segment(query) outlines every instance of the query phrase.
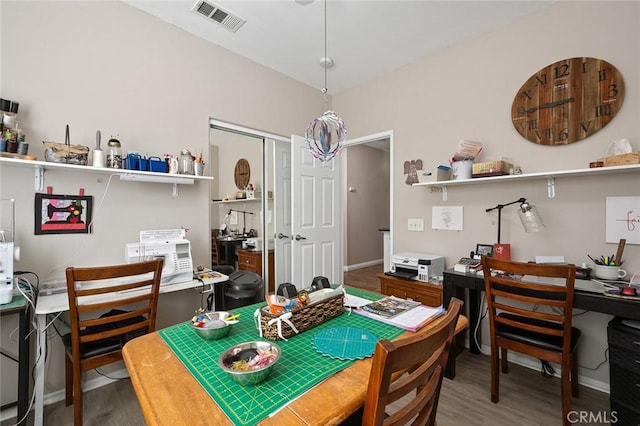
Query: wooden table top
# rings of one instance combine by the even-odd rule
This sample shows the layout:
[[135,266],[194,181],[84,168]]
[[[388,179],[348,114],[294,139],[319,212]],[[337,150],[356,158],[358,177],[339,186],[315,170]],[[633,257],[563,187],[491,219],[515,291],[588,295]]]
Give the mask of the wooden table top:
[[[158,333],[154,332],[128,342],[123,349],[123,357],[145,419],[148,425],[188,425],[199,424],[234,425],[165,343]],[[371,365],[371,357],[357,361],[347,368],[337,373],[291,402],[273,416],[262,420],[259,425],[325,425],[338,424],[364,404],[366,395]],[[460,315],[456,327],[456,333],[463,331],[470,324],[466,317]],[[429,326],[421,330],[428,330]]]

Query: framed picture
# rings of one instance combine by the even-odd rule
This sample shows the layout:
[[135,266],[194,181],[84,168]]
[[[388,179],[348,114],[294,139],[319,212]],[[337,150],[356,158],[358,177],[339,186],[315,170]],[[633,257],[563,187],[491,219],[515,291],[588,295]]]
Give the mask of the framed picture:
[[76,195],[60,195],[37,193],[35,195],[35,224],[34,231],[35,235],[54,234],[89,233],[92,214],[92,196]]
[[483,244],[477,244],[476,249],[476,255],[481,256],[493,257],[493,245]]

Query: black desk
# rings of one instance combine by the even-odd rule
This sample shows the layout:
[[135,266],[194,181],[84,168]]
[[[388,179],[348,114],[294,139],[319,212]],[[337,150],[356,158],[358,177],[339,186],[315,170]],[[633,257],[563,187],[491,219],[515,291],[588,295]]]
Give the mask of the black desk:
[[27,413],[30,399],[29,394],[29,366],[30,362],[29,349],[29,341],[27,337],[29,329],[30,312],[30,305],[22,295],[14,295],[12,302],[5,305],[0,305],[0,316],[19,314],[18,371],[18,390],[17,413],[17,421],[20,421]]
[[[473,274],[466,274],[447,269],[444,273],[443,288],[443,305],[447,309],[450,299],[454,296],[466,301],[469,308],[469,328],[470,332],[469,349],[471,353],[479,354],[480,350],[473,336],[478,323],[480,304],[484,290],[484,277]],[[581,291],[576,289],[574,295],[574,308],[597,312],[630,319],[640,320],[640,301],[611,297],[596,293]],[[451,377],[455,377],[455,357],[450,357],[447,373]],[[464,296],[464,289],[468,289],[469,296],[467,300]],[[478,328],[478,341],[481,340],[480,328]]]

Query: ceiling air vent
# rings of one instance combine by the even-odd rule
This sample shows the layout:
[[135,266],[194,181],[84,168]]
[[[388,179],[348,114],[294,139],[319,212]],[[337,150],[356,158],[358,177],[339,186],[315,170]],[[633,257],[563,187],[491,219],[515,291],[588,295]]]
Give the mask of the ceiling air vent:
[[192,10],[196,13],[221,25],[230,31],[235,33],[246,21],[246,20],[229,12],[210,2],[206,1],[197,1]]

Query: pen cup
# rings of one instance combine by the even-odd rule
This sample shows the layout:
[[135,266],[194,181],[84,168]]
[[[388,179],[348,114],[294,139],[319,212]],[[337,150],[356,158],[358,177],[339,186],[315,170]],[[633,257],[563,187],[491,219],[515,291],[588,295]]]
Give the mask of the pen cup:
[[597,278],[609,280],[615,280],[623,278],[627,275],[626,271],[618,266],[595,265],[595,274]]

